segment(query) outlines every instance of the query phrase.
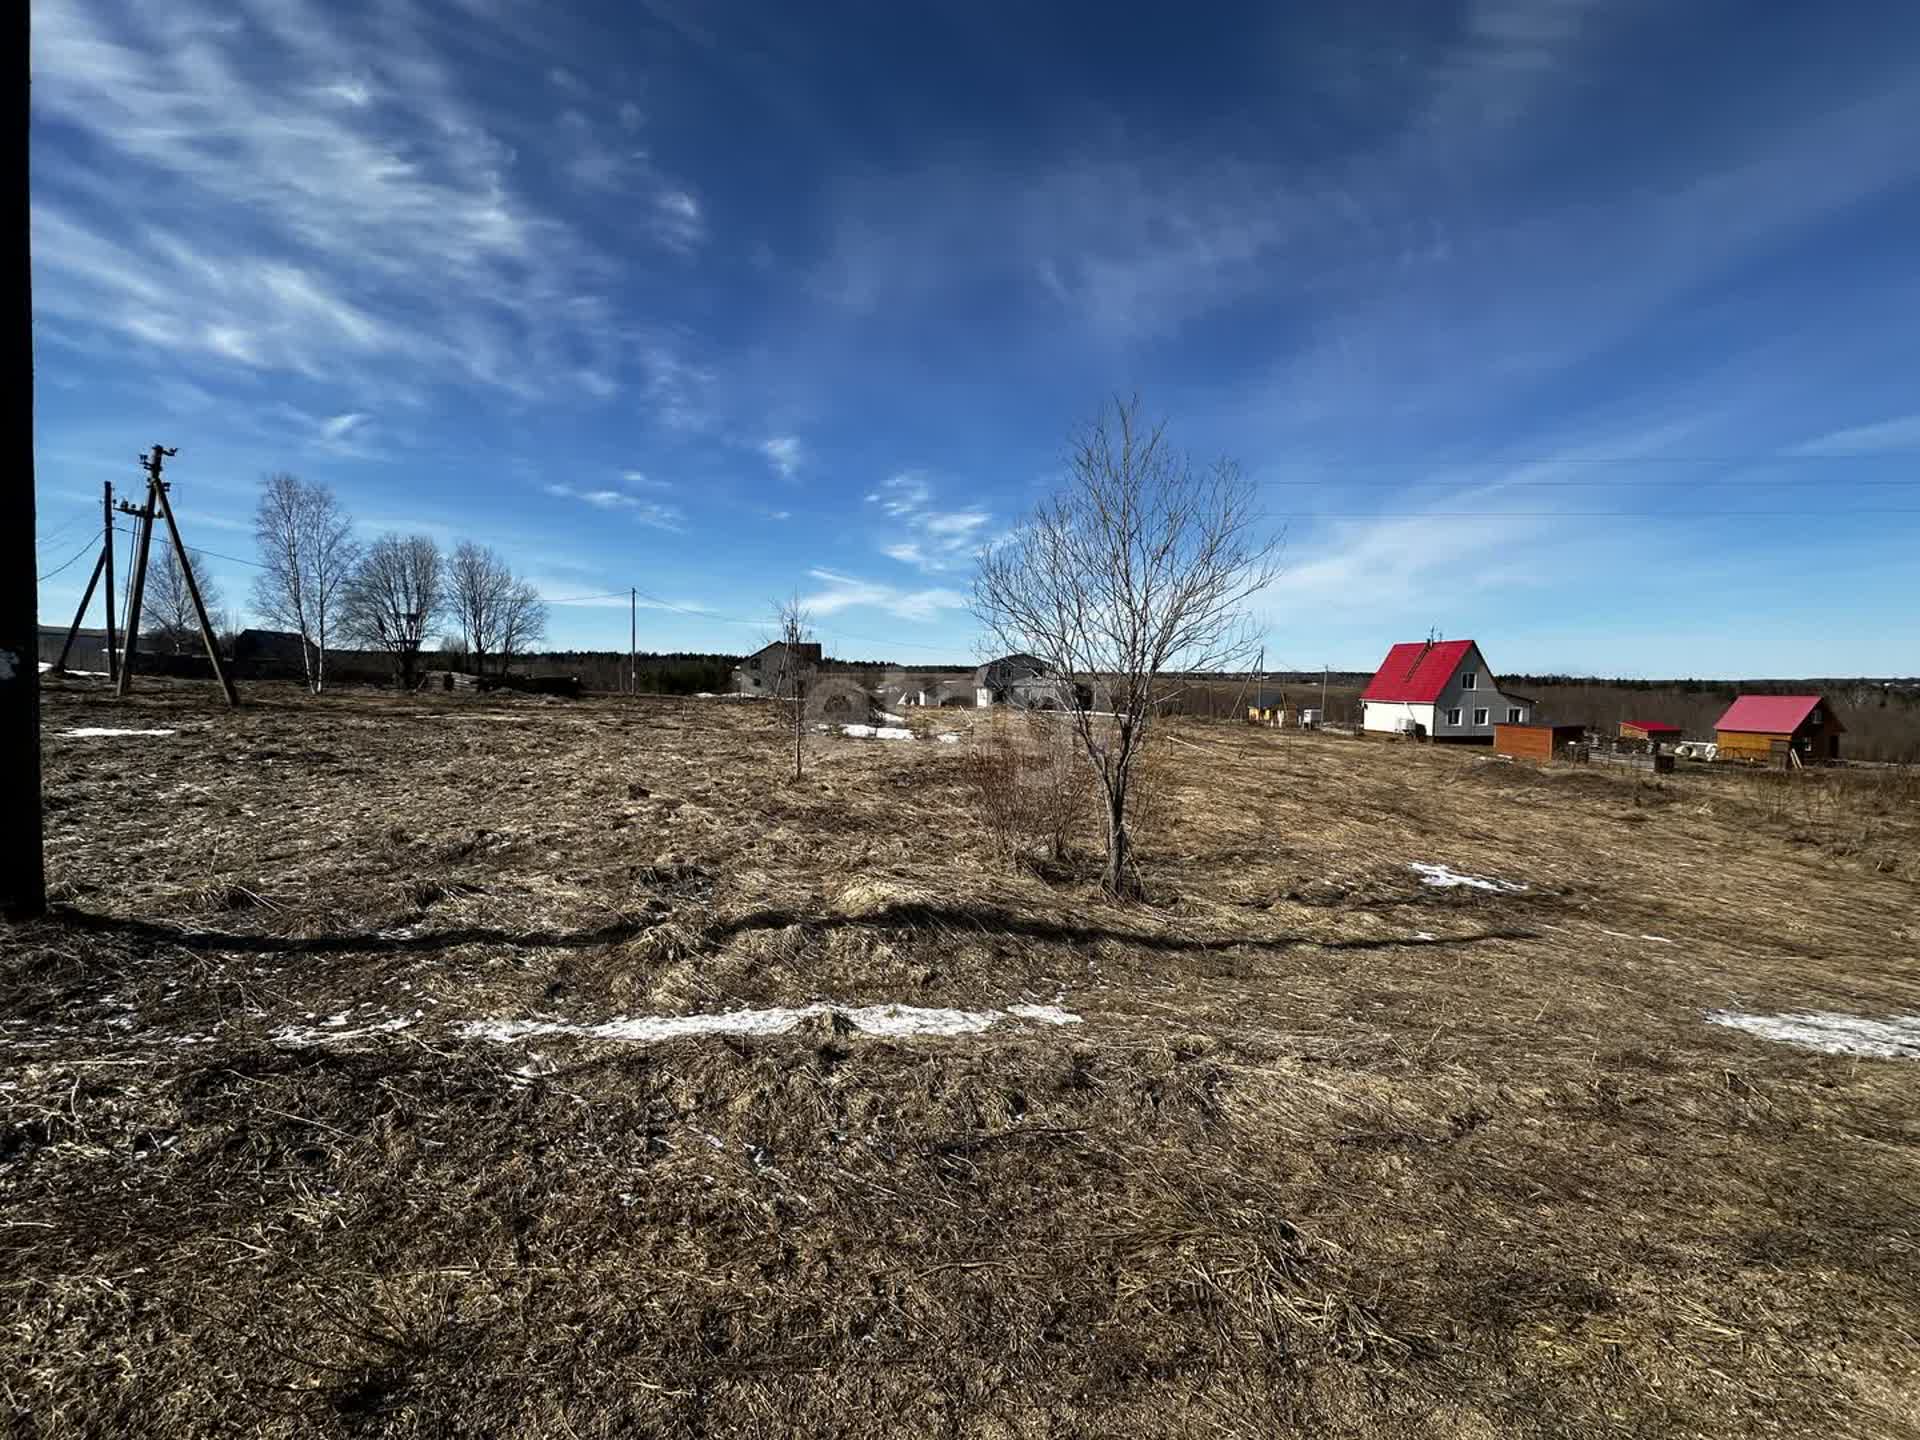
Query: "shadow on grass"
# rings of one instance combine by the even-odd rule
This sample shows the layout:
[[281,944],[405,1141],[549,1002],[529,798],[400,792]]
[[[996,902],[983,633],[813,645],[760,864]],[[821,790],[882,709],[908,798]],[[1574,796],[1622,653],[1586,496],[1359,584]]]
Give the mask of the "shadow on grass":
[[1440,947],[1496,940],[1525,940],[1539,938],[1533,931],[1511,929],[1427,940],[1404,937],[1358,938],[1332,940],[1303,935],[1200,937],[1080,922],[1056,921],[1016,914],[990,905],[945,906],[910,903],[883,906],[857,916],[821,915],[783,908],[766,908],[708,928],[708,939],[720,942],[742,932],[797,926],[815,932],[858,926],[877,928],[929,928],[1075,944],[1108,941],[1157,952],[1202,953],[1243,949],[1271,951],[1307,947],[1338,951],[1363,951],[1425,945]]
[[[1018,915],[996,907],[902,904],[881,907],[858,916],[824,915],[786,908],[765,908],[707,928],[704,939],[714,945],[744,933],[795,926],[817,934],[847,928],[923,928],[1073,944],[1112,942],[1154,952],[1215,953],[1237,950],[1276,951],[1307,947],[1333,951],[1373,951],[1415,946],[1449,948],[1489,942],[1537,939],[1535,931],[1506,928],[1425,940],[1413,936],[1324,939],[1303,935],[1200,937]],[[194,950],[262,954],[409,953],[438,951],[469,945],[498,945],[527,949],[585,949],[632,940],[661,923],[656,919],[625,919],[586,929],[516,931],[494,927],[464,927],[405,934],[373,932],[296,936],[190,929],[134,918],[98,914],[57,905],[49,919],[70,928]]]
[[582,949],[634,939],[659,923],[656,919],[626,919],[582,930],[517,930],[471,926],[415,933],[363,932],[297,936],[190,929],[136,918],[97,914],[65,906],[54,906],[49,915],[51,922],[91,933],[118,934],[139,941],[171,945],[190,950],[264,954],[401,953],[438,951],[468,945],[500,945],[532,949]]

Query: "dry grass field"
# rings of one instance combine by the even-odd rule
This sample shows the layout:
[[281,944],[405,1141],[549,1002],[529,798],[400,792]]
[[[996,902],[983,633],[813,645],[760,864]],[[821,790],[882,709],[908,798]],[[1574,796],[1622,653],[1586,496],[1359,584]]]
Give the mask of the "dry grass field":
[[[468,1436],[1920,1436],[1920,1070],[1904,1059],[1817,1052],[1706,1018],[1824,1011],[1881,1023],[1920,1015],[1920,819],[1912,776],[1639,776],[1517,768],[1474,753],[1176,721],[1163,737],[1142,853],[1148,903],[1102,904],[1092,855],[1037,868],[996,855],[970,814],[965,779],[977,714],[916,713],[916,742],[815,736],[803,781],[787,780],[791,744],[754,704],[255,693],[238,714],[156,681],[126,705],[70,680],[45,699],[53,920],[0,933],[0,1414],[15,1433],[43,1435]],[[795,1013],[672,1027],[653,1018],[774,1009]],[[1501,884],[1436,886],[1424,864]],[[68,736],[87,727],[172,730],[161,736]]]

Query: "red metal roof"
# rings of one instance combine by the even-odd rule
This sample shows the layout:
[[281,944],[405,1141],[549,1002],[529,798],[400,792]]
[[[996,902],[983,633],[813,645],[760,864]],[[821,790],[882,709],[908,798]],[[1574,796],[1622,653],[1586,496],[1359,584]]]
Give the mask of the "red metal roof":
[[[1475,646],[1471,639],[1431,644],[1412,642],[1394,645],[1361,696],[1362,701],[1429,703],[1438,700],[1461,662]],[[1489,676],[1488,692],[1494,689]]]
[[1654,722],[1635,720],[1629,720],[1621,723],[1641,730],[1649,734],[1682,734],[1682,727],[1664,722]]
[[1772,695],[1744,695],[1735,699],[1716,723],[1716,730],[1780,734],[1791,734],[1823,700],[1819,695],[1776,696]]

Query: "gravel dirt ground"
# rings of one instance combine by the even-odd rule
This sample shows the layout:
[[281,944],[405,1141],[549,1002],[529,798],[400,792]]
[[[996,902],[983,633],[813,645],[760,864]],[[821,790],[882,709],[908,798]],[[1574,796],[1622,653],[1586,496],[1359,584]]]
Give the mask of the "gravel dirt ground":
[[[1142,851],[1146,903],[1103,903],[1086,842],[1057,865],[1010,862],[981,834],[967,779],[987,716],[912,712],[913,742],[810,735],[804,779],[765,707],[721,702],[303,693],[261,685],[231,714],[198,687],[151,682],[128,703],[83,679],[49,681],[45,706],[52,919],[0,932],[0,1411],[16,1434],[308,1436],[947,1435],[1920,1436],[1920,1073],[1896,1041],[1920,1006],[1920,798],[1910,774],[1642,777],[1517,767],[1471,752],[1175,722],[1162,735]],[[1848,1054],[1807,1048],[1714,1020],[1806,1014]]]

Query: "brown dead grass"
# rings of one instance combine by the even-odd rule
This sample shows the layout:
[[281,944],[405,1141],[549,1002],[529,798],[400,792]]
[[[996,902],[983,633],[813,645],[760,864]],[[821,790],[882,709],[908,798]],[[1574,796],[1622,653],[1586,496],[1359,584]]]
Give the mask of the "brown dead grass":
[[[62,913],[0,940],[0,1401],[26,1433],[571,1436],[740,1434],[1919,1435],[1920,1168],[1911,1065],[1811,1055],[1701,1023],[1707,1007],[1919,1012],[1915,875],[1877,854],[1914,855],[1914,807],[1848,790],[1829,815],[1722,776],[1634,777],[1523,769],[1464,752],[1178,724],[1157,757],[1143,906],[1102,904],[1090,838],[1045,874],[1010,863],[968,820],[966,747],[810,737],[806,778],[788,783],[789,741],[744,705],[261,695],[234,716],[179,686],[118,706],[76,681],[48,696],[50,858]],[[789,1036],[626,1045],[553,1038],[504,1044],[460,1038],[461,1020],[673,1013],[823,1000],[979,1008],[1058,1000],[1086,1023],[897,1042],[818,1021]],[[1413,860],[1527,883],[1514,895],[1422,887]],[[179,725],[172,740],[62,740],[71,724]],[[1850,851],[1831,837],[1870,818],[1873,843]],[[943,711],[912,719],[930,732],[979,722]]]

